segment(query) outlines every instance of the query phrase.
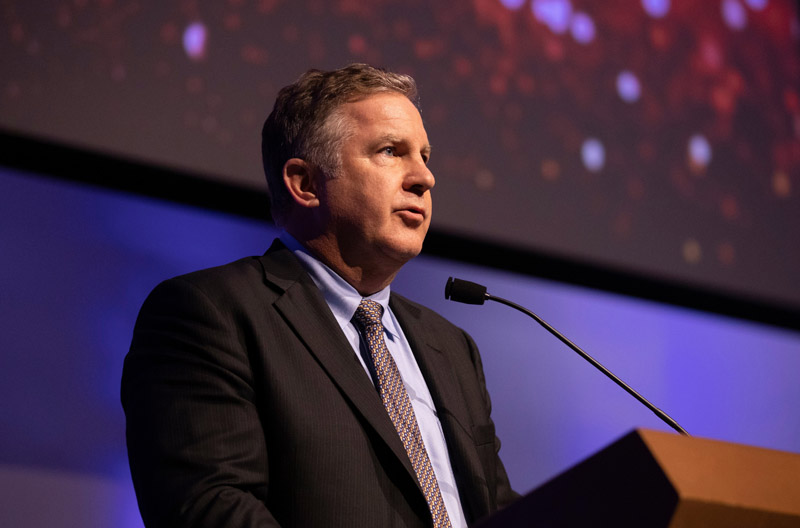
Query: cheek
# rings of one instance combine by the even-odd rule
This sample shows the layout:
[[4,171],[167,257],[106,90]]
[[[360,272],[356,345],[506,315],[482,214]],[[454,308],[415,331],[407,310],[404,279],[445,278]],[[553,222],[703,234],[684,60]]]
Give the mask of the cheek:
[[343,188],[337,188],[330,192],[326,198],[328,199],[328,205],[332,218],[351,218],[357,215],[363,204],[363,200],[355,193],[351,190]]

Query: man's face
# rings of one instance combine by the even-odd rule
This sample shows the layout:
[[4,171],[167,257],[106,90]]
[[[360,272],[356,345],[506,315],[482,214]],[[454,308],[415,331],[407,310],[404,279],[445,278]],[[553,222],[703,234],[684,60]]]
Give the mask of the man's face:
[[330,241],[336,245],[335,249],[347,265],[375,270],[403,264],[419,253],[430,223],[432,204],[430,191],[436,181],[426,165],[430,154],[430,146],[419,112],[405,96],[395,93],[380,93],[355,102],[345,104],[341,109],[353,133],[342,142],[340,167],[335,176],[321,182],[320,204]]

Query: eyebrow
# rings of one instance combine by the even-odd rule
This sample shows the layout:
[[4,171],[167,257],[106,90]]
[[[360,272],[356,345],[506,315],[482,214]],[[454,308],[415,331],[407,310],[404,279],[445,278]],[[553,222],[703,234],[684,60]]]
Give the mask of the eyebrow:
[[[375,141],[378,143],[383,143],[385,142],[390,143],[406,143],[408,142],[395,135],[387,134],[380,137]],[[432,150],[432,146],[428,143],[421,149],[421,152],[430,156]]]

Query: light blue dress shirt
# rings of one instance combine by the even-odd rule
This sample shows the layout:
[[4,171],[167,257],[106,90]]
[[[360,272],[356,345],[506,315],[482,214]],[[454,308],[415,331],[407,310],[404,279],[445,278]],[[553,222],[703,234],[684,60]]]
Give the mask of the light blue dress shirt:
[[[411,401],[424,443],[439,485],[453,528],[466,528],[466,523],[453,472],[444,435],[430,393],[408,342],[397,320],[389,307],[390,290],[389,286],[367,298],[379,303],[384,309],[382,320],[385,332],[385,342],[398,368]],[[279,238],[296,256],[322,292],[327,303],[368,376],[376,384],[369,354],[352,319],[362,299],[361,295],[347,282],[326,265],[311,255],[309,251],[284,230]]]

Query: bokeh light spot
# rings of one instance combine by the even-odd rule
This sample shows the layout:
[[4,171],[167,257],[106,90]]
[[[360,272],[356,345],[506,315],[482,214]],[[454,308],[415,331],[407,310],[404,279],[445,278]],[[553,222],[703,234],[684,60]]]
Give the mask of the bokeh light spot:
[[585,13],[579,12],[572,17],[570,28],[571,34],[576,41],[582,44],[588,44],[594,40],[596,33],[596,29],[593,21],[589,15]]
[[536,82],[534,78],[528,74],[522,73],[517,76],[516,80],[517,88],[522,94],[530,95],[534,93],[536,86]]
[[484,169],[480,169],[475,173],[474,178],[474,182],[476,187],[481,190],[491,190],[495,185],[495,177],[493,173],[488,170]]
[[25,36],[25,30],[21,23],[16,23],[11,26],[10,33],[12,42],[18,44],[22,42]]
[[57,24],[62,27],[67,27],[71,25],[72,21],[72,15],[68,5],[63,5],[58,9],[57,18]]
[[223,25],[225,29],[229,31],[233,31],[237,30],[241,28],[242,22],[241,16],[237,13],[232,13],[225,16],[223,20]]
[[702,255],[702,249],[698,241],[692,238],[685,241],[682,247],[682,254],[684,261],[690,264],[695,264],[701,261]]
[[717,257],[720,262],[725,266],[729,266],[733,264],[735,260],[735,250],[732,244],[728,242],[724,242],[718,245],[717,252]]
[[499,95],[503,95],[507,92],[508,86],[507,78],[499,74],[494,74],[489,80],[489,85],[490,91],[494,94]]
[[635,74],[627,70],[624,70],[618,74],[616,83],[617,91],[621,99],[626,102],[631,103],[638,101],[641,95],[641,86],[639,81]]
[[525,0],[501,0],[501,4],[505,7],[512,10],[516,10],[523,6],[525,4]]
[[787,110],[792,113],[796,113],[800,112],[800,96],[797,91],[787,88],[784,92],[783,96],[784,104]]
[[463,77],[471,75],[473,71],[473,66],[471,60],[462,56],[458,56],[453,61],[453,70],[458,76]]
[[708,67],[711,70],[718,70],[723,66],[724,58],[723,50],[721,48],[717,40],[711,37],[707,37],[702,39],[700,46],[700,56],[704,65]]
[[727,26],[734,30],[741,30],[745,28],[747,24],[747,13],[743,5],[737,0],[722,0],[721,7],[721,12],[723,19]]
[[734,196],[730,195],[726,195],[721,199],[720,207],[722,214],[727,220],[732,221],[739,217],[739,209],[738,200]]
[[786,172],[782,171],[778,171],[773,174],[772,183],[773,191],[779,198],[788,198],[791,193],[791,182]]
[[563,34],[569,28],[572,15],[572,6],[570,0],[533,0],[531,7],[532,12],[535,18],[550,28],[550,30],[557,34]]
[[160,32],[160,37],[163,43],[168,44],[172,44],[178,41],[179,30],[178,27],[173,23],[166,23],[161,27]]
[[186,81],[186,91],[192,94],[197,94],[203,91],[205,87],[205,83],[203,78],[198,76],[191,76]]
[[596,172],[600,171],[604,166],[606,157],[605,148],[599,140],[595,138],[589,138],[582,144],[581,151],[581,157],[584,165],[589,171]]
[[256,65],[262,65],[268,62],[269,55],[267,50],[259,46],[251,44],[247,44],[242,47],[241,53],[242,60],[246,63]]
[[257,8],[259,12],[264,14],[271,13],[277,6],[280,0],[259,0]]
[[706,168],[712,159],[712,151],[711,146],[707,139],[701,134],[695,134],[690,139],[688,146],[688,153],[690,166],[694,168]]
[[206,56],[207,44],[207,31],[205,25],[200,22],[195,22],[187,26],[183,34],[183,43],[184,49],[190,59],[197,61],[203,60]]
[[671,5],[670,0],[642,0],[642,6],[647,13],[649,15],[654,18],[662,18],[669,12]]
[[541,164],[541,173],[543,178],[548,181],[554,181],[559,178],[561,173],[561,169],[560,165],[557,160],[551,159],[545,159]]
[[736,106],[736,94],[726,86],[718,86],[712,89],[711,98],[711,104],[719,113],[727,115],[732,114]]
[[744,0],[747,6],[756,11],[760,11],[767,7],[769,0]]
[[348,39],[348,49],[352,54],[357,55],[362,55],[366,53],[368,48],[367,42],[363,35],[359,34],[352,34]]

